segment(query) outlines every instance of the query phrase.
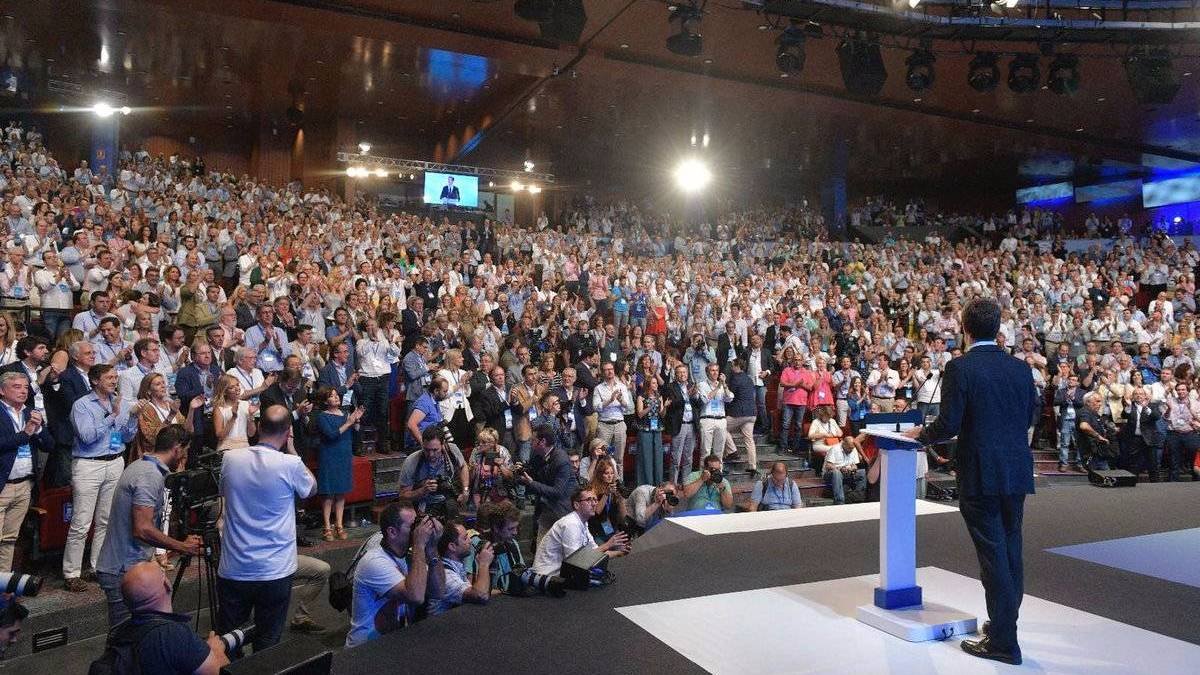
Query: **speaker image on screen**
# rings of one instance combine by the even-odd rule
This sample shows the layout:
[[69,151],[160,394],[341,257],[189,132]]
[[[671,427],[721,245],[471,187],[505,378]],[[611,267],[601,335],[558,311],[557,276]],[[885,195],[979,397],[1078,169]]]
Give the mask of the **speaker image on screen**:
[[565,587],[576,590],[586,590],[590,588],[593,577],[598,578],[602,577],[607,570],[609,558],[605,553],[593,547],[584,546],[573,553],[563,562],[560,574],[566,582]]

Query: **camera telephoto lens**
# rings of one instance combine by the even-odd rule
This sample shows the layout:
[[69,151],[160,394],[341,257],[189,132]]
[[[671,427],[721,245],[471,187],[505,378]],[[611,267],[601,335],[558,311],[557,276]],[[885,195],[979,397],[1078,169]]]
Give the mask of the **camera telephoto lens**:
[[44,579],[40,576],[7,572],[9,573],[0,573],[0,593],[10,593],[19,597],[33,597],[37,595],[43,585]]

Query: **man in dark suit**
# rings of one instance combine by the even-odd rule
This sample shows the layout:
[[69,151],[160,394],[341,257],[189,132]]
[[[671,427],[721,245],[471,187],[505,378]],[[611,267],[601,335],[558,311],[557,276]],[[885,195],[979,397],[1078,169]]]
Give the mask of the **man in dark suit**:
[[1016,665],[1022,660],[1017,638],[1017,617],[1023,594],[1022,521],[1025,496],[1034,492],[1032,456],[1026,434],[1040,413],[1039,399],[1029,366],[1001,350],[995,343],[1000,321],[1000,308],[994,299],[974,299],[964,307],[961,320],[968,351],[961,357],[950,361],[943,372],[940,414],[929,426],[912,428],[906,435],[928,445],[957,437],[957,454],[960,509],[979,558],[990,623],[984,624],[980,641],[962,641],[962,649],[972,655]]
[[[182,410],[190,410],[191,401],[198,396],[210,400],[217,382],[224,373],[213,360],[213,351],[209,343],[198,337],[193,343],[191,363],[179,370],[176,379],[176,395],[180,400]],[[209,411],[204,414],[196,414],[193,421],[194,427],[188,458],[188,465],[193,467],[204,446],[215,448],[217,443]]]
[[664,387],[662,394],[666,408],[664,416],[664,432],[672,438],[671,444],[672,472],[668,479],[681,485],[691,471],[694,450],[699,433],[698,423],[703,404],[695,389],[694,384],[689,381],[689,370],[686,365],[680,364],[675,366],[672,381]]
[[574,473],[570,460],[564,451],[557,448],[553,430],[540,424],[534,430],[532,458],[525,472],[518,476],[518,481],[525,489],[538,497],[533,519],[537,525],[537,536],[544,534],[560,518],[572,510],[570,495],[578,483],[572,480]]
[[718,337],[716,351],[717,361],[721,372],[728,375],[730,366],[733,360],[744,357],[744,346],[740,335],[736,331],[734,322],[726,322],[726,331]]
[[1162,451],[1165,439],[1158,425],[1162,416],[1160,404],[1150,403],[1148,391],[1140,387],[1134,391],[1132,402],[1126,405],[1124,413],[1126,420],[1121,427],[1119,434],[1119,440],[1122,447],[1122,456],[1119,461],[1121,467],[1137,475],[1145,466],[1151,483],[1159,482],[1159,468],[1162,458]]
[[570,447],[579,447],[583,445],[586,435],[586,418],[594,412],[591,391],[579,386],[577,379],[577,372],[573,367],[563,368],[562,377],[562,385],[550,391],[558,397],[561,402],[563,413],[571,415],[574,422],[574,433],[573,442]]
[[71,344],[68,350],[70,359],[67,368],[54,379],[47,378],[45,391],[46,419],[55,442],[54,447],[48,458],[44,476],[45,485],[55,487],[69,485],[71,477],[71,451],[75,438],[74,428],[70,420],[71,409],[76,401],[92,391],[86,372],[96,363],[95,346],[87,340],[81,340]]
[[294,354],[285,358],[285,367],[280,378],[263,392],[260,398],[260,405],[264,409],[274,405],[282,405],[291,413],[293,430],[292,440],[297,454],[302,458],[306,457],[306,453],[311,449],[312,434],[308,433],[309,425],[309,417],[313,410],[313,404],[309,397],[301,371],[300,358]]
[[401,331],[403,335],[402,350],[405,354],[412,348],[417,339],[421,337],[424,320],[424,300],[419,296],[412,296],[408,302],[409,306],[401,311]]
[[226,328],[219,325],[207,327],[205,335],[213,355],[213,362],[219,370],[223,373],[237,366],[237,347],[222,348]]

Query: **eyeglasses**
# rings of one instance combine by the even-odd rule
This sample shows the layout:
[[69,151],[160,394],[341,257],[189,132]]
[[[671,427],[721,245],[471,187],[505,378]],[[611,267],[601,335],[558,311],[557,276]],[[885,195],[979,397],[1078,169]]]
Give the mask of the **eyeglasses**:
[[598,498],[593,496],[593,497],[580,498],[579,501],[582,502],[598,502]]

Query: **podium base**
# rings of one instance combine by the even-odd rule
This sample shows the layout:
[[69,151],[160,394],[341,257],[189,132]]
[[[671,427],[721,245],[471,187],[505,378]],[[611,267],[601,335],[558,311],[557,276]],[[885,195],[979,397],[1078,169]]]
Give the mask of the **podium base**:
[[971,634],[977,632],[977,618],[970,614],[942,605],[928,602],[922,605],[896,609],[885,609],[872,605],[864,605],[857,608],[856,616],[859,621],[909,642],[919,642],[948,639],[953,636]]

